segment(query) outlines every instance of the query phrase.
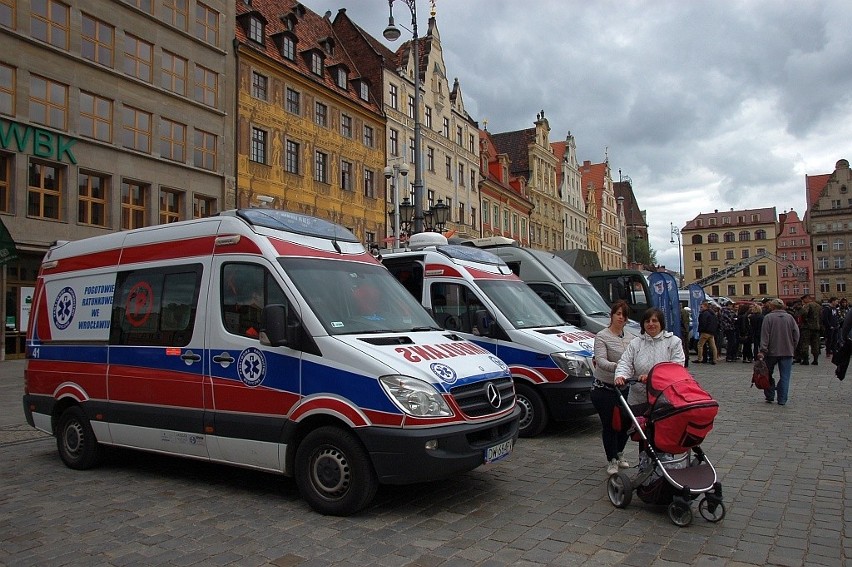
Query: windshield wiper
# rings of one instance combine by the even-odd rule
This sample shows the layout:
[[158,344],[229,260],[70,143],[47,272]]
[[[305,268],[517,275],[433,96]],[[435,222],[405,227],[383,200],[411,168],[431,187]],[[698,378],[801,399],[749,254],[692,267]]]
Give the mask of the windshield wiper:
[[425,331],[440,330],[444,330],[439,327],[435,326],[421,326],[417,327],[414,327],[409,329],[410,332],[420,332]]

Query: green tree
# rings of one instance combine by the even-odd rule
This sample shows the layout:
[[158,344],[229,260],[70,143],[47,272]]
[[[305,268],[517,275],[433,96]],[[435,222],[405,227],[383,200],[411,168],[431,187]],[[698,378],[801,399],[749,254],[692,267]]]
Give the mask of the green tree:
[[637,263],[645,265],[656,265],[656,251],[650,245],[649,241],[638,236],[628,236],[627,243],[627,255],[629,263]]

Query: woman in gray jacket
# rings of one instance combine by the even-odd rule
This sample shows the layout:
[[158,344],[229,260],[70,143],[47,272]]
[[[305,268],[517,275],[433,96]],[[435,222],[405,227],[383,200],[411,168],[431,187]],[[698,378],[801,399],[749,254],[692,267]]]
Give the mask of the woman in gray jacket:
[[647,393],[645,383],[652,368],[660,362],[675,362],[683,366],[686,360],[680,339],[672,333],[665,331],[664,315],[659,308],[650,308],[643,315],[641,322],[641,333],[631,341],[618,363],[615,372],[614,384],[622,388],[628,379],[635,379],[639,381],[630,387],[628,402],[635,414],[642,414],[647,404]]

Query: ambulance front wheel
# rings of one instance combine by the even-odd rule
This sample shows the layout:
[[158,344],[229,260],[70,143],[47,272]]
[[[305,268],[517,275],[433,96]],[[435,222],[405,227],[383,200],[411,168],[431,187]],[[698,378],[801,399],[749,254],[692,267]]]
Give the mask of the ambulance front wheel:
[[334,426],[326,426],[317,429],[308,434],[300,444],[296,453],[295,476],[298,487],[302,496],[314,510],[325,515],[346,516],[358,512],[372,500],[378,488],[378,481],[368,454],[357,438],[350,432]]
[[516,401],[522,410],[519,422],[519,436],[528,438],[536,436],[542,432],[546,425],[548,419],[546,406],[543,399],[534,388],[526,384],[515,382],[516,397]]
[[80,407],[72,405],[61,414],[56,433],[58,451],[62,460],[69,468],[79,470],[89,469],[98,463],[100,455],[100,448],[89,421]]

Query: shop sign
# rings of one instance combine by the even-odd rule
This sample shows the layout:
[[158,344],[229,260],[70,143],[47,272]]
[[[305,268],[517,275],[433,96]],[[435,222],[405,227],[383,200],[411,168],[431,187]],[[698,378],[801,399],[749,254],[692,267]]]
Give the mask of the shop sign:
[[0,120],[0,147],[4,150],[17,151],[31,154],[37,157],[68,162],[72,164],[77,164],[77,160],[72,151],[72,147],[77,140],[36,127],[5,120]]

